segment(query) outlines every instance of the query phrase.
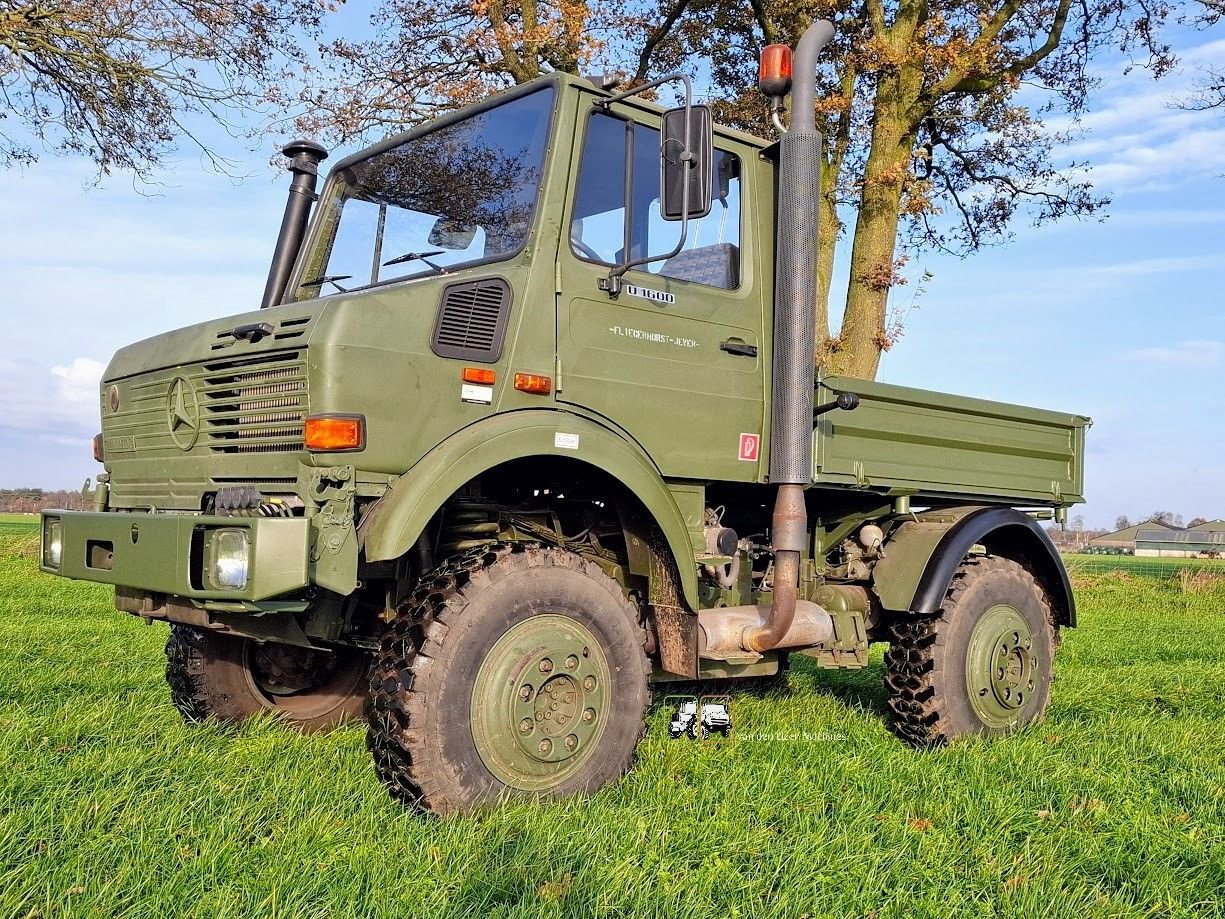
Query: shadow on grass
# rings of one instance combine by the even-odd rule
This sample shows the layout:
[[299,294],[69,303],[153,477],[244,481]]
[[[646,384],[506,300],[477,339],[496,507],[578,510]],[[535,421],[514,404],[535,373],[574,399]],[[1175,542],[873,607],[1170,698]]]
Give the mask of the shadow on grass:
[[883,662],[875,661],[858,670],[836,670],[821,668],[813,661],[800,654],[791,654],[789,672],[778,676],[702,682],[672,682],[655,684],[653,688],[653,706],[658,706],[668,696],[692,696],[728,694],[766,699],[783,699],[798,694],[816,693],[832,697],[848,707],[882,718],[887,714],[887,700],[884,684],[885,668]]
[[802,655],[793,655],[790,679],[792,691],[811,691],[829,696],[849,707],[883,718],[887,713],[886,694],[884,686],[885,668],[883,662],[875,661],[858,670],[835,670],[822,668]]

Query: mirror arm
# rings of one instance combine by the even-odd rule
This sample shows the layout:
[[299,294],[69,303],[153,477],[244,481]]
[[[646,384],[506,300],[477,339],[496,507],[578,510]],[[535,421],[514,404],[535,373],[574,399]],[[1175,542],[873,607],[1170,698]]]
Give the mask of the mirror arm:
[[[619,264],[610,269],[608,276],[599,280],[599,289],[606,292],[612,297],[618,297],[622,287],[622,276],[630,269],[654,262],[669,259],[681,252],[687,240],[690,193],[690,183],[687,179],[682,186],[682,214],[679,238],[673,249],[666,253],[647,256]],[[695,156],[691,147],[692,85],[690,78],[684,73],[677,72],[659,78],[603,100],[597,100],[596,105],[607,110],[614,103],[669,82],[680,81],[684,90],[684,145],[679,160],[692,168]]]
[[685,88],[685,97],[687,106],[691,105],[692,91],[691,80],[687,75],[681,72],[674,72],[604,99],[596,100],[595,105],[606,110],[613,104],[642,93],[646,91],[670,82],[679,81],[683,83]]

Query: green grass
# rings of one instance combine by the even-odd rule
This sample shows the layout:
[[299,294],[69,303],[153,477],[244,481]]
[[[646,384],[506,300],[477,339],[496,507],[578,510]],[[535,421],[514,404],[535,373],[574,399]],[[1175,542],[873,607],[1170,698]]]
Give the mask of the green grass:
[[1058,660],[1057,698],[1046,722],[1000,741],[918,753],[896,743],[883,725],[880,657],[863,673],[829,673],[798,666],[786,692],[736,697],[737,737],[729,743],[667,739],[665,707],[655,707],[637,767],[624,781],[588,799],[552,805],[517,804],[476,816],[439,821],[405,813],[391,803],[373,777],[360,726],[306,738],[265,720],[238,728],[186,728],[170,706],[160,673],[165,630],[112,611],[107,590],[41,576],[29,559],[0,555],[0,916],[226,917],[627,916],[1178,916],[1225,915],[1225,612],[1189,615],[1168,586],[1119,574],[1094,578],[1081,593],[1081,629],[1068,633]]

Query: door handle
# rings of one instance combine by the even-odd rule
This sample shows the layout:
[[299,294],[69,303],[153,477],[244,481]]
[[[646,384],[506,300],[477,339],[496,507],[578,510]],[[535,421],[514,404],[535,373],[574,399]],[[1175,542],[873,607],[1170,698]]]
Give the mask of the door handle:
[[738,339],[733,338],[720,343],[719,348],[728,353],[736,355],[755,357],[758,355],[758,347]]

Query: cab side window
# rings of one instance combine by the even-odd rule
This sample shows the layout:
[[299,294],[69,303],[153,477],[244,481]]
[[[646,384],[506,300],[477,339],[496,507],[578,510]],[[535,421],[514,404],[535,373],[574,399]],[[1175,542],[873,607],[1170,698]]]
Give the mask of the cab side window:
[[[673,249],[679,237],[680,222],[664,221],[660,209],[659,131],[653,128],[596,112],[589,117],[581,162],[571,233],[571,245],[578,258],[611,266]],[[673,257],[641,266],[642,270],[673,278],[731,290],[739,286],[741,214],[741,171],[739,157],[716,148],[712,173],[712,209],[706,217],[690,221],[684,249]]]

